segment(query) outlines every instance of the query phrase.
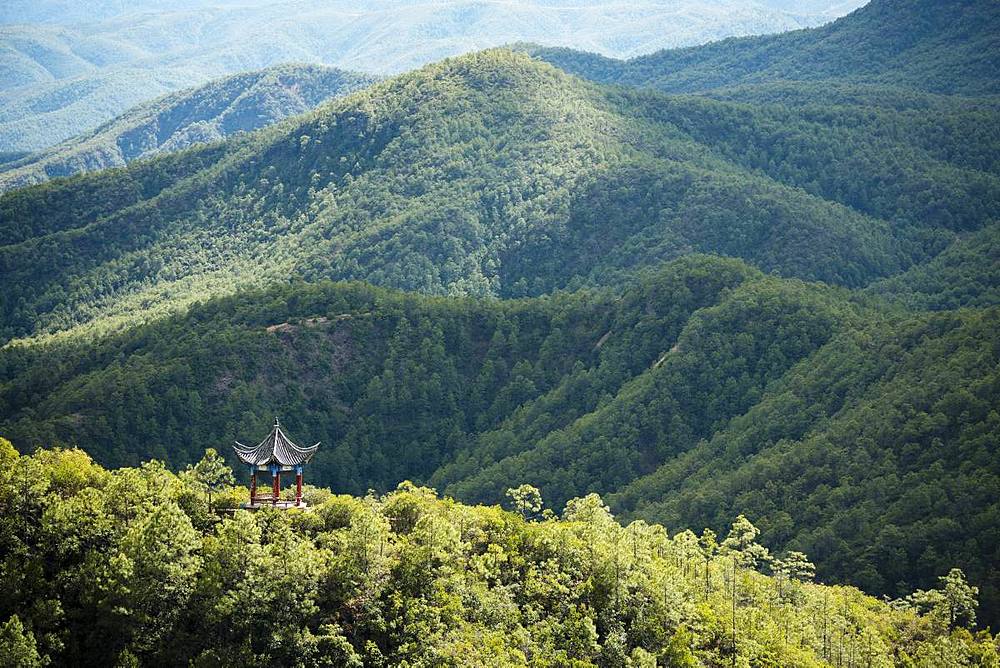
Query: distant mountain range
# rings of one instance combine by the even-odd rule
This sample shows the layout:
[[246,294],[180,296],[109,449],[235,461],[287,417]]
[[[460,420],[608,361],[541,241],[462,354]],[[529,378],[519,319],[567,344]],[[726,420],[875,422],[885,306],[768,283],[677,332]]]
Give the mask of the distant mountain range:
[[[79,24],[164,11],[163,3],[158,0],[132,0],[126,3],[119,0],[8,0],[0,10],[0,24],[41,23],[55,25]],[[662,0],[655,2],[610,3],[599,0],[535,0],[531,2],[510,3],[514,12],[536,7],[545,10],[585,9],[605,5],[615,9],[644,11],[650,9],[681,14],[699,6],[681,1]],[[760,0],[744,4],[760,10],[780,11],[795,15],[822,16],[836,16],[844,14],[864,3],[857,0]],[[170,11],[177,12],[205,9],[235,10],[240,8],[253,10],[275,4],[289,4],[273,0],[176,0],[170,3]],[[402,3],[385,0],[360,0],[352,5],[356,13],[399,9]],[[465,3],[438,3],[443,10],[449,5],[472,7],[490,4],[473,0]],[[497,10],[502,9],[496,1]]]
[[403,3],[388,0],[346,1],[295,0],[238,2],[194,0],[163,7],[162,3],[62,2],[5,2],[0,12],[0,153],[35,151],[89,131],[134,106],[164,94],[233,73],[289,62],[315,63],[371,73],[397,73],[444,57],[521,40],[577,48],[623,58],[668,47],[698,44],[729,36],[775,32],[822,23],[861,2],[811,2],[793,9],[785,2],[619,0],[611,3],[532,0],[505,2],[483,0]]
[[172,94],[137,107],[90,133],[68,140],[48,149],[0,165],[0,191],[41,182],[50,178],[126,165],[131,161],[220,139],[235,133],[252,131],[313,108],[325,101],[357,89],[371,82],[373,78],[327,67],[299,65],[275,67],[216,80],[197,88]]

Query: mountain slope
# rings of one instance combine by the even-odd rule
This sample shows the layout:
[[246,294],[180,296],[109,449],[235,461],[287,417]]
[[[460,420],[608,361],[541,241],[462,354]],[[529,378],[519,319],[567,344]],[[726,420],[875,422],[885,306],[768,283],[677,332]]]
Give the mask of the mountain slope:
[[[0,429],[26,448],[78,442],[105,462],[135,464],[154,454],[177,466],[196,459],[204,446],[251,438],[278,413],[291,432],[325,442],[311,469],[317,480],[358,494],[412,478],[465,498],[496,502],[512,484],[537,483],[551,503],[597,490],[625,515],[722,530],[737,511],[750,508],[777,549],[810,548],[824,580],[862,583],[876,593],[897,595],[957,564],[983,585],[984,620],[1000,620],[997,422],[1000,358],[994,236],[1000,211],[997,101],[909,89],[906,79],[882,85],[877,76],[735,85],[701,96],[589,83],[522,54],[493,49],[388,80],[260,131],[137,162],[125,168],[52,181],[0,196],[0,314],[6,346],[0,349]],[[973,30],[950,46],[959,55],[991,38]],[[363,283],[331,284],[327,279],[358,279],[411,291],[402,295]],[[877,23],[888,1],[846,24]],[[931,18],[917,1],[901,26]],[[926,29],[913,39],[933,45]]]
[[702,47],[663,51],[622,62],[597,55],[557,49],[537,49],[536,55],[570,72],[601,82],[653,87],[670,92],[695,92],[737,85],[787,81],[814,81],[823,80],[885,84],[932,92],[971,95],[1000,95],[1000,6],[990,0],[877,0],[826,26],[779,35],[726,40]]
[[[156,444],[157,454],[174,464],[196,456],[199,439],[220,440],[252,411],[271,412],[280,405],[287,419],[305,424],[329,445],[313,467],[319,480],[363,492],[369,486],[390,487],[404,477],[426,477],[464,440],[461,435],[495,425],[517,407],[556,386],[579,363],[589,367],[607,358],[601,386],[613,390],[669,347],[694,310],[713,304],[728,290],[759,273],[734,260],[688,257],[656,274],[624,301],[605,291],[506,301],[436,298],[389,293],[367,285],[299,284],[236,296],[92,343],[74,339],[40,346],[13,346],[2,349],[2,414],[14,421],[3,427],[27,447],[49,440],[82,443],[103,462],[140,462],[148,445]],[[596,349],[595,345],[610,328],[617,334]]]
[[169,95],[133,109],[89,134],[65,142],[46,150],[0,166],[0,191],[41,182],[50,178],[122,166],[134,160],[189,147],[195,144],[216,141],[233,133],[252,131],[287,117],[302,113],[329,99],[351,92],[371,82],[368,77],[319,66],[282,66],[220,79],[195,89]]
[[[0,10],[0,24],[0,152],[36,151],[89,131],[137,105],[164,94],[235,73],[292,62],[329,65],[353,71],[395,74],[446,57],[525,40],[584,49],[624,57],[671,46],[688,46],[730,36],[777,32],[825,22],[834,3],[818,3],[790,12],[761,2],[678,0],[667,3],[650,0],[563,3],[546,0],[454,0],[425,2],[296,0],[242,2],[199,0],[164,6],[160,3],[4,3]],[[833,15],[848,11],[838,3]]]
[[[387,81],[266,131],[131,167],[8,193],[0,199],[0,262],[6,285],[0,300],[5,339],[89,324],[109,325],[182,306],[200,297],[299,276],[306,278],[361,279],[390,287],[428,292],[510,296],[539,294],[555,288],[617,282],[641,269],[693,251],[737,255],[771,272],[856,286],[895,273],[942,250],[958,232],[980,229],[1000,210],[997,144],[979,141],[984,123],[998,118],[990,109],[943,111],[932,118],[903,112],[859,116],[855,110],[829,110],[826,116],[751,108],[740,103],[682,98],[589,85],[524,56],[499,49],[448,61]],[[797,141],[782,140],[781,127],[801,128]],[[933,132],[944,123],[951,132]]]
[[852,573],[851,580],[869,591],[894,593],[902,579],[926,579],[957,555],[977,555],[973,569],[982,576],[989,615],[996,615],[1000,584],[992,565],[998,557],[996,518],[1000,480],[994,441],[1000,427],[996,405],[1000,390],[1000,311],[993,308],[978,312],[951,312],[862,329],[838,337],[768,390],[758,405],[712,436],[651,475],[631,481],[611,504],[652,521],[717,526],[729,508],[750,509],[769,539],[808,551],[830,572]]
[[483,461],[437,477],[433,482],[461,498],[484,500],[499,497],[503,480],[518,480],[531,471],[532,480],[558,505],[571,497],[597,489],[614,490],[649,472],[657,464],[687,451],[730,419],[746,411],[759,400],[768,383],[781,376],[797,362],[817,351],[832,335],[858,318],[842,303],[843,295],[791,282],[758,280],[734,289],[719,304],[707,306],[692,315],[670,347],[636,373],[636,378],[613,393],[613,397],[570,424],[535,441],[520,438],[519,429],[504,425],[509,440],[522,443],[520,452],[505,452],[499,462]]
[[997,307],[926,315],[877,315],[881,305],[842,289],[765,276],[735,260],[694,256],[678,260],[623,293],[591,291],[525,300],[492,301],[393,294],[362,285],[293,285],[214,301],[177,316],[104,339],[9,347],[1,352],[0,431],[24,447],[74,442],[109,464],[135,463],[153,454],[177,465],[197,459],[202,448],[255,437],[251,431],[278,413],[291,432],[325,443],[310,469],[313,480],[348,492],[390,488],[403,478],[429,482],[459,498],[494,503],[511,485],[534,483],[553,505],[598,489],[629,516],[721,530],[736,507],[747,507],[776,548],[812,550],[823,578],[862,584],[872,592],[899,595],[906,587],[929,586],[941,569],[957,564],[983,585],[984,618],[996,619],[999,588],[992,566],[998,549],[996,491],[1000,482],[1000,460],[991,440],[995,432],[1000,350]]
[[995,224],[978,232],[958,239],[930,262],[916,266],[900,275],[874,283],[868,288],[867,292],[890,298],[914,309],[949,309],[963,306],[982,307],[1000,303],[1000,225]]

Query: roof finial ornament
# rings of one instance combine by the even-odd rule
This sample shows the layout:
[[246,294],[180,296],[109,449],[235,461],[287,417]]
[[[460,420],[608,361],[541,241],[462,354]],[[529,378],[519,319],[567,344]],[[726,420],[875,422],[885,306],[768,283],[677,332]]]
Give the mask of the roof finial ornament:
[[277,416],[275,417],[274,426],[280,426],[278,417]]

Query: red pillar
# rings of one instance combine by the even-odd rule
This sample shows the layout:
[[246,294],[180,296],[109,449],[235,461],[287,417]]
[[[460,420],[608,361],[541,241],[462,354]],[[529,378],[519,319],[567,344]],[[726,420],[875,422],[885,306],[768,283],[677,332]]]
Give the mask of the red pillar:
[[300,506],[302,497],[302,473],[297,471],[296,478],[296,506]]
[[256,471],[252,469],[251,473],[250,490],[250,504],[254,506],[256,494]]
[[278,501],[279,497],[280,485],[280,471],[276,471],[274,474],[273,481],[272,500],[274,505],[276,505]]

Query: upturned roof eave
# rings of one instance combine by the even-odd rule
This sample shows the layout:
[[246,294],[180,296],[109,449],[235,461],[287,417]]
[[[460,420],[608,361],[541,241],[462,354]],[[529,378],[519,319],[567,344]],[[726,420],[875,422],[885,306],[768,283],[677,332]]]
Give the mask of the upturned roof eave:
[[285,467],[293,467],[308,463],[317,451],[320,443],[304,448],[299,447],[284,434],[276,420],[274,427],[267,437],[256,446],[246,446],[236,440],[234,450],[241,461],[249,465],[259,467],[267,467],[275,464]]

